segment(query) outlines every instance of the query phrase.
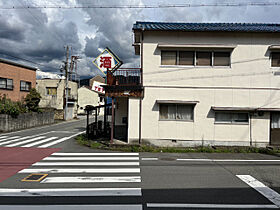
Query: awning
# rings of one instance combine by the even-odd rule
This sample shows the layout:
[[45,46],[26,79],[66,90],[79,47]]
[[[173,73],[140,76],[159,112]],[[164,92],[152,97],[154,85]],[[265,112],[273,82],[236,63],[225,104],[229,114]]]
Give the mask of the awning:
[[159,104],[186,104],[195,105],[200,102],[198,101],[191,101],[175,100],[156,100],[156,103]]
[[225,45],[209,44],[167,44],[159,43],[158,46],[158,48],[166,48],[171,49],[169,48],[176,49],[195,49],[199,48],[206,49],[233,49],[237,46],[235,45]]
[[280,50],[280,45],[271,45],[267,48],[270,50]]
[[218,107],[212,106],[211,109],[215,111],[257,111],[257,108],[249,107]]
[[280,111],[280,108],[265,108],[249,107],[218,107],[212,106],[211,109],[215,111],[245,111],[249,112],[260,111]]

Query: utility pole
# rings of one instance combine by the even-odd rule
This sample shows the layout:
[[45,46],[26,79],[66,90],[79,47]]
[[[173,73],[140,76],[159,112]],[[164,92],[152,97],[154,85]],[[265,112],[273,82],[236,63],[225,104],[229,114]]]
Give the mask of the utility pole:
[[68,65],[69,51],[69,47],[67,44],[66,49],[66,54],[65,69],[66,84],[65,85],[65,97],[66,95],[65,102],[65,109],[64,120],[67,120],[68,103],[68,94],[69,90],[68,85]]

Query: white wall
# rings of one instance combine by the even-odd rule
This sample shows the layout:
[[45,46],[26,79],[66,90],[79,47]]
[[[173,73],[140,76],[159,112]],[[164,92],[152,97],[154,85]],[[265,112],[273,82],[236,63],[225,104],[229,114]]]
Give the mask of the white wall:
[[[153,32],[145,32],[144,37],[143,70],[143,85],[145,89],[145,95],[143,100],[142,113],[142,138],[148,140],[154,144],[157,140],[162,143],[164,139],[172,140],[206,142],[213,144],[238,145],[249,145],[251,136],[252,141],[261,145],[269,144],[269,126],[270,120],[268,111],[262,116],[252,116],[251,125],[251,130],[249,123],[245,125],[231,124],[214,124],[214,112],[210,110],[212,106],[231,107],[245,107],[280,108],[280,77],[275,74],[280,68],[272,68],[270,65],[270,53],[268,49],[270,45],[280,44],[280,38],[278,34],[258,33],[213,33]],[[199,67],[161,66],[160,49],[157,47],[158,43],[175,44],[199,44],[236,45],[236,47],[232,52],[231,59],[232,67]],[[199,101],[194,110],[194,122],[163,121],[159,121],[159,110],[156,100],[174,100]],[[139,125],[134,122],[138,118],[129,116],[129,138],[136,138],[136,130]],[[135,115],[138,104],[130,100],[129,115]]]

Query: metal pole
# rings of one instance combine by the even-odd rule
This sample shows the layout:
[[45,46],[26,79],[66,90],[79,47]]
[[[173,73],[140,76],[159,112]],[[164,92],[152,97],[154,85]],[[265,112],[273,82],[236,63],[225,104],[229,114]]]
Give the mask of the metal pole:
[[114,97],[112,97],[112,111],[111,126],[111,137],[110,144],[114,143],[113,142],[114,130]]
[[106,125],[107,121],[106,123],[107,120],[107,114],[106,110],[107,108],[106,103],[107,105],[106,95],[104,98],[105,107],[104,105],[104,133],[107,138]]
[[88,128],[89,124],[89,110],[87,110],[87,121],[86,130],[87,138],[89,138],[89,126]]
[[69,46],[67,46],[66,49],[66,61],[65,66],[66,64],[65,69],[66,83],[65,87],[66,85],[66,92],[65,96],[66,94],[65,105],[65,114],[64,119],[67,120],[67,116],[68,104],[68,64],[69,50]]

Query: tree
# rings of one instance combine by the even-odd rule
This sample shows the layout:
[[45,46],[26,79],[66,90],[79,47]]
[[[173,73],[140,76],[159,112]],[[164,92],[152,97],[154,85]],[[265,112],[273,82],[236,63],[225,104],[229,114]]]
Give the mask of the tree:
[[29,111],[36,112],[40,111],[39,110],[39,104],[41,97],[39,93],[37,92],[35,88],[31,88],[33,89],[30,89],[30,93],[26,95],[26,96],[24,100],[27,107]]

